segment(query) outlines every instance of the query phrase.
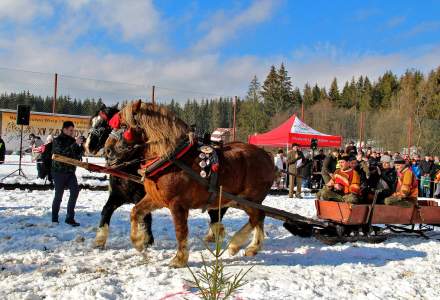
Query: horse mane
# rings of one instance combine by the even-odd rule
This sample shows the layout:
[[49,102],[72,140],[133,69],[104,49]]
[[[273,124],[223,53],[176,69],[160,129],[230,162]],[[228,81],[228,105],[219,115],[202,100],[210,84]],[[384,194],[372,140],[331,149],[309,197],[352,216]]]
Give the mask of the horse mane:
[[142,128],[147,137],[147,147],[149,152],[164,157],[168,156],[189,133],[189,126],[164,106],[150,103],[141,103],[139,110],[137,112],[133,112],[133,103],[129,103],[120,112],[122,118],[127,125],[133,128]]

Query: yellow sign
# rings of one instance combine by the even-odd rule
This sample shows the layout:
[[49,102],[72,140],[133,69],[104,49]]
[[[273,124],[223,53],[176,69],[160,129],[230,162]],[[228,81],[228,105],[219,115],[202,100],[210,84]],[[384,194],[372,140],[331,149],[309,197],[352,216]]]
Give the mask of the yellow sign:
[[[81,117],[58,115],[42,114],[31,112],[29,126],[23,126],[23,149],[25,149],[29,146],[27,142],[29,134],[33,133],[34,134],[41,137],[44,143],[47,136],[51,135],[55,137],[60,134],[63,122],[66,121],[72,121],[75,126],[75,136],[86,136],[89,128],[89,117]],[[16,112],[1,112],[2,115],[1,120],[1,135],[6,144],[6,149],[14,151],[19,150],[20,140],[20,133],[21,125],[16,124]]]

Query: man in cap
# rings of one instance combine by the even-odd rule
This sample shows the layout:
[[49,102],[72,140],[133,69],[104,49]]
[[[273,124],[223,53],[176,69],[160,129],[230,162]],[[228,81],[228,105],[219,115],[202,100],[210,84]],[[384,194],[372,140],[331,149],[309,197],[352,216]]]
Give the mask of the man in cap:
[[360,177],[358,173],[351,168],[350,161],[355,160],[355,157],[345,154],[340,157],[339,162],[341,168],[336,170],[331,177],[330,181],[326,185],[317,195],[319,200],[329,200],[341,202],[356,203],[360,202]]
[[403,158],[397,157],[394,162],[395,167],[397,172],[397,182],[396,191],[389,197],[385,198],[384,203],[387,205],[395,205],[405,207],[411,207],[417,203],[418,189],[418,184],[417,179],[410,167]]
[[290,173],[289,178],[289,198],[293,198],[293,194],[295,182],[296,178],[296,198],[301,198],[301,192],[302,178],[300,175],[299,171],[302,166],[304,158],[304,154],[299,148],[299,144],[292,144],[292,150],[288,152],[287,158],[288,166],[288,172]]
[[354,142],[352,141],[350,141],[349,145],[346,147],[345,152],[347,154],[351,155],[355,155],[357,153],[357,149]]
[[397,180],[397,174],[395,168],[391,164],[391,157],[386,155],[381,156],[380,173],[380,185],[378,188],[380,191],[378,195],[377,203],[383,204],[385,198],[391,196],[395,191]]

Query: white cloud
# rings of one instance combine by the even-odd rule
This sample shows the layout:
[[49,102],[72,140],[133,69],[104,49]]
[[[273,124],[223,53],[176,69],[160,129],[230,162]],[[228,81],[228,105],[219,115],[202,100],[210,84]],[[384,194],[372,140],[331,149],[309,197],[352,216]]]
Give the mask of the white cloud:
[[[74,97],[102,97],[105,101],[113,102],[141,97],[149,98],[151,85],[157,85],[156,94],[159,100],[169,100],[173,98],[180,101],[184,101],[189,98],[200,99],[215,96],[242,96],[246,94],[248,85],[254,74],[258,76],[260,82],[264,81],[271,64],[285,63],[295,86],[302,88],[306,82],[329,86],[333,77],[337,77],[340,85],[353,76],[368,75],[372,81],[389,69],[401,75],[407,68],[416,68],[426,72],[438,66],[440,59],[440,44],[417,55],[408,54],[414,51],[384,55],[377,54],[361,55],[331,54],[334,47],[327,45],[330,55],[312,56],[300,61],[294,58],[284,57],[268,57],[264,58],[252,56],[238,57],[223,60],[219,54],[203,54],[179,56],[158,59],[148,58],[141,59],[126,55],[116,54],[104,54],[96,49],[71,51],[66,47],[51,46],[36,37],[23,36],[13,41],[6,51],[0,51],[0,66],[51,73],[55,72],[89,78],[96,78],[120,82],[128,82],[133,84],[121,84],[90,80],[82,80],[61,76],[59,80],[59,94],[68,94]],[[21,73],[11,76],[12,72],[7,72],[0,82],[0,89],[6,87],[18,91],[25,89],[34,90],[46,96],[53,94],[52,75]],[[6,71],[0,69],[0,75]]]
[[252,5],[243,11],[237,14],[232,16],[226,13],[221,12],[214,16],[209,20],[205,22],[205,26],[209,26],[209,31],[202,39],[198,41],[194,47],[194,50],[202,51],[218,47],[230,39],[236,36],[237,32],[251,26],[264,22],[270,18],[278,2],[279,1],[261,0],[256,0]]
[[0,0],[0,20],[5,19],[19,23],[23,23],[31,21],[36,16],[42,17],[49,16],[53,12],[51,7],[47,1],[38,1],[38,2],[31,0]]
[[125,1],[115,0],[101,0],[96,3],[96,8],[94,11],[100,23],[104,26],[110,29],[115,29],[121,31],[124,39],[130,40],[145,37],[154,34],[158,28],[159,22],[159,14],[153,4],[152,0],[145,0],[141,1],[137,0],[129,0]]

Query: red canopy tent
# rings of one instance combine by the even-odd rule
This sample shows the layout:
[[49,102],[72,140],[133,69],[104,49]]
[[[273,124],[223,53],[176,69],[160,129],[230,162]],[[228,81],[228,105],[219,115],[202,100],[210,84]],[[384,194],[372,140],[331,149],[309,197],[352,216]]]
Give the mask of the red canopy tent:
[[268,132],[261,134],[249,136],[248,143],[263,146],[269,146],[280,147],[296,143],[303,147],[310,147],[312,138],[318,139],[318,147],[340,147],[342,142],[341,136],[335,136],[324,134],[315,130],[307,125],[294,115],[278,127]]

